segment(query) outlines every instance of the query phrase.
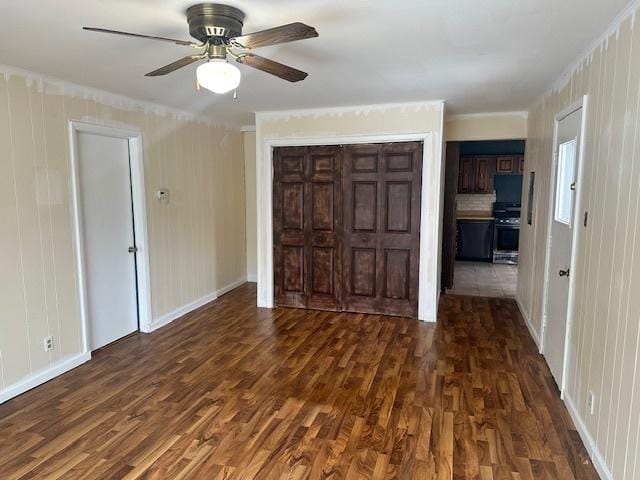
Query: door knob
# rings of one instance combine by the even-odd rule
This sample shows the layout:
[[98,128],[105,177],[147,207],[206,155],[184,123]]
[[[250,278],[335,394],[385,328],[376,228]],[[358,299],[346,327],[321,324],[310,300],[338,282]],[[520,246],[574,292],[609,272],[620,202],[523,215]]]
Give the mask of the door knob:
[[137,247],[133,246],[131,246],[128,248],[128,252],[131,253],[136,253],[138,251]]
[[559,272],[559,276],[562,277],[569,277],[570,273],[570,269],[565,269],[567,270],[560,270]]
[[363,234],[362,236],[361,234],[361,241],[366,243],[367,242],[369,241],[369,237],[368,236]]

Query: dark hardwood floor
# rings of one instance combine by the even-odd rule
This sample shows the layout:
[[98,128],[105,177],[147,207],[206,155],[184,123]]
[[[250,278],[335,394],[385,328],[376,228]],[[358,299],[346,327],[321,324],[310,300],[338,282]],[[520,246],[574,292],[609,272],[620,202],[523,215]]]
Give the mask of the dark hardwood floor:
[[0,406],[0,478],[123,479],[311,478],[488,479],[589,479],[597,477],[547,369],[512,300],[443,296],[438,326],[404,318],[284,309],[256,310],[254,286],[246,285],[150,335],[133,335],[97,353],[91,362]]

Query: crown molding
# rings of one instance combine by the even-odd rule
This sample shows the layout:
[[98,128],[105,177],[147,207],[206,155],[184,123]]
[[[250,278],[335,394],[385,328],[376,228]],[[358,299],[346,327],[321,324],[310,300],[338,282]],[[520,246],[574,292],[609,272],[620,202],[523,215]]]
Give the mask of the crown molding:
[[539,96],[529,110],[535,109],[538,106],[550,95],[563,89],[571,79],[575,73],[581,70],[585,64],[591,61],[595,52],[599,49],[604,50],[608,48],[609,39],[614,35],[618,36],[620,32],[620,28],[623,22],[630,18],[632,27],[635,23],[636,16],[637,12],[640,7],[640,0],[632,0],[599,36],[594,39],[582,53],[575,58],[561,73],[551,85]]
[[39,73],[0,63],[0,72],[7,81],[13,76],[24,78],[27,85],[37,84],[38,91],[48,93],[93,100],[99,103],[117,108],[131,111],[138,109],[150,114],[165,116],[170,115],[175,119],[200,122],[212,126],[218,126],[233,130],[239,130],[238,126],[222,121],[215,120],[210,117],[201,115],[160,104],[137,99],[103,90],[78,84]]
[[256,112],[256,121],[267,119],[327,115],[342,115],[346,113],[367,114],[373,111],[382,111],[395,108],[412,109],[445,109],[445,100],[435,100],[431,101],[405,102],[364,105],[326,107],[302,109],[262,111]]

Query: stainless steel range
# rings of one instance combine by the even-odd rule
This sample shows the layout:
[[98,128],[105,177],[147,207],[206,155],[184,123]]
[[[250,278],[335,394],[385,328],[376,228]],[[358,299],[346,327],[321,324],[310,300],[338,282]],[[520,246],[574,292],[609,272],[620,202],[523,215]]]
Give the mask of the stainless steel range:
[[514,265],[518,263],[519,233],[520,225],[520,204],[512,203],[502,203],[496,202],[494,205],[494,214],[495,220],[493,250],[493,263],[512,264]]

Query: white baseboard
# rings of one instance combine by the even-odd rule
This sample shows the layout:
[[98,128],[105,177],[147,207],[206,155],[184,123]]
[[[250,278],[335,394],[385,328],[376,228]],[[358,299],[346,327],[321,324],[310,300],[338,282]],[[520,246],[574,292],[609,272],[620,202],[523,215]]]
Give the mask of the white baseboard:
[[141,326],[141,331],[145,333],[150,333],[168,324],[194,310],[202,306],[215,300],[219,297],[238,287],[246,282],[246,278],[242,277],[236,281],[198,299],[163,315],[156,319],[149,325]]
[[257,283],[257,274],[253,273],[254,274],[249,274],[248,272],[247,277],[247,282],[256,283]]
[[219,297],[235,289],[247,282],[247,281],[246,277],[243,277],[217,290],[216,293],[217,297]]
[[614,478],[612,473],[607,466],[605,460],[588,430],[573,401],[565,390],[564,402],[592,461],[595,468],[600,476],[604,480],[613,480]]
[[[31,375],[24,379],[1,390],[0,391],[0,404],[76,367],[91,359],[91,352],[85,352],[73,356],[62,361],[38,373]],[[148,333],[155,330],[212,301],[245,283],[246,279],[243,277],[232,283],[223,287],[188,304],[164,315],[159,318],[150,325],[145,327],[141,327],[141,331]]]
[[31,375],[1,390],[0,391],[0,404],[56,377],[90,360],[91,356],[91,352],[84,352],[65,359],[58,363],[44,370]]
[[[562,398],[581,438],[595,468],[600,476],[604,480],[613,480],[613,475],[607,466],[603,456],[597,447],[576,407],[566,389],[563,393]],[[530,333],[540,352],[542,352],[541,341],[530,320],[530,316],[526,312],[518,296],[516,302]]]
[[518,296],[516,296],[516,302],[521,314],[530,333],[537,347],[539,352],[542,352],[542,346],[540,338],[538,333],[533,326],[531,322],[529,314],[527,313]]

